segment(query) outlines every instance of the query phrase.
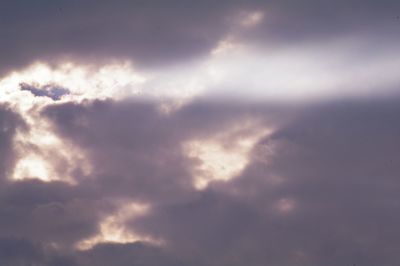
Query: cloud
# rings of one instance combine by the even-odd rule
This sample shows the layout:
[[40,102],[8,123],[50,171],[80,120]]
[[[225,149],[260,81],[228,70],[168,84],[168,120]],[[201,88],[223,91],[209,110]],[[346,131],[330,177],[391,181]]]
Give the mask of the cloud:
[[26,130],[26,126],[20,116],[14,112],[7,106],[2,105],[0,108],[0,172],[0,182],[2,182],[7,175],[11,172],[15,163],[15,152],[13,144],[13,140],[18,129],[19,130]]
[[388,265],[399,265],[399,170],[400,101],[398,94],[398,1],[257,1],[204,1],[193,3],[182,1],[50,1],[6,1],[0,11],[1,56],[0,71],[0,264],[14,266],[25,265],[61,266],[144,265],[236,266],[243,265]]
[[[192,167],[196,159],[190,158],[185,150],[184,145],[186,141],[211,138],[216,134],[236,128],[236,138],[232,132],[231,142],[242,135],[251,135],[255,132],[240,132],[241,126],[238,121],[261,117],[262,108],[238,108],[227,106],[209,105],[205,103],[192,104],[171,115],[167,115],[161,112],[155,103],[132,100],[119,102],[113,101],[96,101],[86,104],[78,104],[70,103],[53,105],[46,108],[42,114],[55,124],[56,133],[62,138],[72,142],[84,150],[92,170],[88,176],[75,177],[78,182],[90,180],[90,176],[95,176],[103,192],[122,197],[126,195],[142,200],[146,200],[150,197],[158,201],[170,200],[171,195],[176,198],[189,196],[193,189]],[[273,115],[262,117],[263,121],[273,121]],[[223,146],[230,145],[222,141],[227,141],[223,138],[217,141]]]
[[[293,265],[334,265],[352,263],[367,265],[390,265],[398,261],[395,248],[398,244],[396,230],[399,218],[395,213],[399,201],[397,190],[398,157],[397,140],[400,129],[396,120],[400,111],[397,98],[383,100],[339,101],[294,107],[283,104],[246,104],[196,101],[168,115],[160,111],[157,103],[131,100],[119,101],[88,101],[84,103],[55,103],[43,109],[40,116],[51,124],[55,135],[83,149],[93,171],[87,173],[75,172],[75,184],[52,180],[45,182],[35,179],[9,180],[0,191],[0,236],[6,239],[22,239],[30,253],[39,255],[16,255],[28,261],[51,265],[57,262],[80,266],[105,265],[111,261],[121,265],[137,261],[149,266],[163,260],[171,265],[234,265],[271,263]],[[247,155],[248,164],[229,180],[210,179],[206,187],[195,187],[196,168],[201,158],[194,158],[182,147],[185,142],[199,139],[217,142],[220,147],[233,147],[237,141],[253,134],[264,127],[270,128],[271,132],[255,142]],[[114,237],[115,243],[95,242],[85,250],[78,250],[78,244],[82,241],[96,238],[107,242],[108,229],[130,233],[132,242]],[[129,205],[146,206],[144,211],[134,211],[128,215]],[[107,228],[104,224],[105,220],[120,228]],[[13,258],[4,255],[2,259],[13,262]],[[244,123],[251,118],[259,123]],[[237,130],[238,125],[243,125],[243,130]]]
[[[298,117],[255,146],[252,162],[240,176],[227,183],[216,183],[190,200],[174,204],[161,205],[148,216],[133,220],[131,225],[134,230],[140,230],[165,239],[174,250],[179,253],[208,260],[209,265],[242,265],[251,258],[254,264],[266,262],[278,264],[299,265],[335,265],[349,263],[368,265],[379,263],[386,265],[396,262],[396,251],[391,247],[397,243],[394,231],[399,218],[394,213],[399,200],[397,194],[398,152],[396,148],[399,128],[394,120],[398,113],[398,100],[369,102],[341,102],[308,108]],[[265,146],[272,148],[272,154],[266,150]],[[388,228],[383,231],[378,228]]]
[[382,48],[397,51],[395,34],[398,27],[396,18],[400,4],[391,0],[377,2],[353,1],[336,1],[332,3],[325,1],[266,1],[204,1],[195,4],[182,1],[158,1],[119,1],[111,3],[107,1],[88,1],[84,3],[76,1],[60,1],[53,3],[43,1],[34,5],[28,2],[19,3],[9,2],[5,3],[0,14],[2,25],[0,31],[4,40],[0,47],[2,62],[0,69],[3,73],[39,61],[57,62],[66,58],[73,58],[84,63],[116,59],[128,59],[141,66],[158,68],[162,66],[206,56],[222,40],[232,36],[241,43],[260,43],[264,47],[298,44],[306,42],[318,42],[322,40],[345,38],[349,36],[362,37],[371,44],[369,49]]
[[0,223],[0,236],[27,238],[36,242],[43,242],[51,246],[62,247],[66,248],[84,237],[89,236],[97,231],[97,222],[102,213],[111,209],[101,198],[92,197],[93,192],[79,188],[74,188],[67,184],[54,182],[49,183],[45,183],[35,180],[9,183],[1,189],[1,195],[0,212],[4,218]]
[[[19,67],[30,62],[45,58],[49,60],[70,56],[76,58],[84,57],[88,60],[96,60],[100,54],[100,58],[130,58],[145,65],[169,62],[198,55],[208,51],[213,45],[216,39],[226,31],[227,26],[223,24],[223,18],[230,8],[224,1],[216,3],[211,1],[193,4],[177,1],[167,3],[160,1],[141,1],[135,2],[119,1],[112,4],[106,1],[91,1],[84,3],[76,1],[50,3],[34,5],[30,3],[18,4],[10,2],[5,4],[1,14],[2,20],[2,32],[6,37],[0,48],[3,58],[2,70],[8,70],[12,67]],[[24,42],[12,36],[22,36]]]
[[79,265],[91,266],[94,265],[101,266],[116,265],[114,266],[136,265],[161,265],[174,266],[187,265],[178,257],[176,257],[161,249],[156,247],[149,246],[139,242],[129,244],[101,244],[89,251],[85,251],[78,256],[82,264]]
[[0,262],[4,264],[13,266],[22,263],[39,263],[43,258],[43,254],[41,248],[33,244],[28,241],[23,239],[9,238],[0,238]]

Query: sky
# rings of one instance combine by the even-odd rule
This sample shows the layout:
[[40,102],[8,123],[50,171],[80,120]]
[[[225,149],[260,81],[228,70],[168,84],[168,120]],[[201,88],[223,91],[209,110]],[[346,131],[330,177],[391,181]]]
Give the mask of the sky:
[[15,266],[295,266],[391,266],[400,264],[400,74],[400,1],[340,0],[335,1],[319,0],[217,0],[190,1],[186,0],[68,0],[1,0],[0,5],[0,265]]

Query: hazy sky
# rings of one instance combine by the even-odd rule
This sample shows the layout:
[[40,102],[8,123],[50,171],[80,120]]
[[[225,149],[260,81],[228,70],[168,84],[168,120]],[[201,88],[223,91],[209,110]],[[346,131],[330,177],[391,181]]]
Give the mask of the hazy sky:
[[185,1],[175,0],[80,0],[0,0],[0,266],[265,266],[392,266],[400,264],[400,1],[312,0],[250,1],[222,0]]

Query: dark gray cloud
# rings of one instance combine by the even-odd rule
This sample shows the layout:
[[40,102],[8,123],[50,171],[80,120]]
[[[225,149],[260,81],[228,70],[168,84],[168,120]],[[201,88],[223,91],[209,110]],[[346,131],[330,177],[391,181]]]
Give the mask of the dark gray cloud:
[[0,238],[0,262],[4,265],[9,265],[14,266],[23,264],[28,265],[32,265],[40,263],[43,259],[43,255],[41,247],[34,244],[24,239],[12,238]]
[[[42,0],[34,4],[29,1],[3,1],[0,13],[1,23],[0,32],[2,41],[0,47],[2,62],[0,68],[3,72],[39,60],[53,62],[66,57],[71,57],[79,61],[106,60],[111,58],[130,59],[142,66],[158,66],[162,64],[181,61],[204,55],[222,39],[233,32],[243,41],[262,40],[263,45],[290,44],[307,41],[325,40],[343,35],[348,36],[363,36],[372,44],[368,46],[371,52],[393,45],[398,36],[400,7],[398,1],[389,0],[381,1],[279,1],[203,1],[194,3],[186,1],[112,1],[50,1]],[[265,13],[265,22],[252,30],[239,33],[235,19],[245,12],[249,12],[259,10]]]
[[398,27],[398,15],[400,11],[400,6],[397,1],[387,0],[378,2],[372,1],[317,1],[312,0],[298,1],[291,0],[287,1],[258,1],[258,3],[266,12],[267,18],[264,22],[263,26],[256,29],[246,37],[259,39],[272,38],[287,44],[302,42],[314,42],[331,40],[333,41],[339,37],[365,37],[374,42],[375,47],[379,47],[380,45],[393,47],[393,40],[397,39]]
[[30,181],[26,181],[12,182],[2,187],[0,191],[0,213],[3,218],[0,222],[0,236],[9,237],[27,238],[36,242],[43,242],[49,244],[54,244],[60,247],[68,248],[76,242],[97,232],[97,225],[102,213],[106,213],[112,211],[112,206],[103,201],[101,197],[96,197],[94,192],[88,190],[84,190],[62,183],[53,182],[49,183],[34,180]]
[[[44,113],[55,122],[62,135],[73,140],[90,151],[91,162],[97,169],[91,181],[81,183],[85,187],[100,187],[103,194],[138,199],[154,206],[149,214],[132,220],[128,224],[134,231],[166,240],[165,248],[184,261],[189,261],[194,265],[241,265],[248,263],[255,265],[270,263],[292,265],[334,265],[354,263],[358,265],[390,265],[398,263],[397,254],[398,239],[396,227],[400,218],[396,214],[400,199],[398,195],[399,152],[397,138],[400,129],[396,121],[399,111],[398,99],[369,101],[347,101],[297,108],[294,115],[285,114],[290,108],[272,108],[249,106],[238,107],[198,104],[190,105],[171,116],[163,116],[156,113],[154,104],[130,102],[121,103],[98,102],[84,106],[70,104],[51,107]],[[190,184],[190,160],[182,164],[176,162],[186,160],[178,149],[180,141],[200,136],[205,137],[226,128],[235,121],[239,121],[250,114],[254,117],[265,117],[265,125],[279,125],[278,130],[271,136],[261,141],[253,150],[252,161],[239,177],[227,183],[214,181],[205,191],[196,191]],[[112,119],[117,113],[121,120]],[[168,149],[167,156],[162,149]]]
[[[193,179],[191,171],[194,162],[183,153],[182,145],[185,141],[195,138],[206,138],[237,124],[242,119],[261,117],[267,123],[274,123],[274,108],[228,105],[230,104],[214,105],[209,105],[205,103],[194,103],[184,108],[172,116],[167,116],[159,112],[156,104],[150,102],[132,101],[128,100],[123,102],[105,101],[95,101],[85,105],[72,103],[50,106],[43,113],[56,124],[56,130],[60,135],[82,147],[89,154],[90,162],[94,169],[91,175],[96,176],[96,187],[104,193],[120,197],[127,196],[140,200],[165,201],[175,200],[181,197],[191,197],[194,192]],[[92,186],[90,177],[80,176],[79,180],[88,186]],[[262,113],[271,108],[271,115]]]
[[80,265],[85,266],[97,265],[98,266],[106,266],[113,265],[117,266],[134,265],[157,265],[178,266],[187,265],[186,262],[168,253],[157,247],[154,247],[138,242],[130,244],[101,244],[90,250],[79,254],[78,256],[80,263]]
[[[82,266],[173,265],[209,266],[274,265],[302,266],[375,265],[390,266],[399,264],[400,152],[400,98],[387,99],[341,100],[310,104],[240,100],[232,95],[221,100],[195,100],[169,114],[161,114],[158,101],[122,100],[100,100],[64,103],[59,100],[70,91],[59,84],[41,86],[23,82],[18,89],[55,100],[53,104],[20,111],[27,106],[6,94],[15,105],[0,106],[0,265]],[[83,64],[113,59],[131,60],[139,67],[158,68],[208,55],[225,38],[245,44],[256,44],[266,51],[290,46],[301,49],[319,49],[318,53],[334,54],[337,44],[348,55],[349,73],[355,73],[354,81],[369,74],[357,75],[359,70],[384,68],[375,77],[385,79],[396,91],[388,59],[397,54],[400,25],[400,2],[392,0],[374,1],[227,1],[165,1],[159,0],[139,1],[25,1],[2,1],[0,9],[0,75],[38,60],[53,64],[68,58]],[[194,184],[194,168],[201,162],[186,155],[182,146],[186,141],[215,138],[220,133],[244,124],[251,119],[259,121],[251,130],[256,132],[270,126],[275,132],[260,140],[251,151],[248,166],[230,181],[211,181],[206,189],[198,190]],[[91,170],[86,172],[63,155],[51,150],[39,154],[56,168],[50,174],[66,176],[65,172],[71,172],[76,183],[32,179],[10,180],[11,174],[24,150],[17,151],[15,138],[20,131],[28,138],[36,125],[45,128],[46,122],[64,142],[83,151]],[[138,241],[133,243],[101,243],[85,251],[75,249],[78,242],[99,234],[101,221],[133,202],[149,205],[149,211],[122,221],[127,229],[140,236],[163,240],[161,245]],[[265,18],[257,25],[248,28],[240,20],[255,11],[263,12]],[[246,129],[218,140],[226,147],[232,147],[248,133]],[[23,147],[40,153],[42,143],[32,141]],[[323,46],[332,41],[333,52]],[[335,73],[340,64],[329,63]],[[232,81],[244,90],[238,77]],[[25,110],[33,115],[24,118]],[[259,69],[250,70],[249,77]]]
[[[80,104],[58,104],[47,108],[42,114],[44,119],[50,119],[59,135],[67,141],[71,141],[85,150],[94,169],[90,175],[77,175],[77,185],[55,182],[30,181],[8,182],[0,191],[0,236],[3,240],[1,259],[11,265],[23,262],[47,265],[129,265],[133,263],[156,266],[161,261],[169,265],[263,265],[267,263],[283,265],[392,265],[398,263],[397,249],[400,244],[397,227],[400,218],[397,214],[400,205],[398,176],[400,155],[398,138],[400,131],[397,119],[400,112],[398,99],[385,100],[345,101],[293,108],[283,105],[249,104],[249,105],[195,102],[168,116],[159,113],[155,103],[132,101],[97,101]],[[185,140],[210,137],[249,117],[259,117],[264,124],[277,127],[275,133],[261,140],[253,149],[250,163],[240,175],[228,182],[214,181],[205,190],[199,191],[193,187],[191,169],[195,163],[182,152],[180,145]],[[87,251],[76,251],[71,247],[79,241],[97,233],[100,218],[115,211],[121,199],[125,202],[137,201],[151,205],[151,212],[127,221],[127,226],[137,233],[165,240],[165,245],[157,247],[142,243],[118,244],[102,244]]]
[[229,8],[224,2],[211,2],[191,3],[184,1],[173,1],[168,3],[161,1],[119,1],[115,2],[103,1],[45,1],[34,4],[28,1],[10,2],[2,3],[0,32],[4,41],[0,48],[2,52],[2,70],[17,67],[35,60],[50,60],[70,56],[76,59],[83,56],[87,59],[94,59],[99,56],[105,58],[128,58],[146,64],[160,63],[164,61],[178,60],[183,57],[190,57],[208,51],[226,30],[227,26],[223,22],[223,18]]

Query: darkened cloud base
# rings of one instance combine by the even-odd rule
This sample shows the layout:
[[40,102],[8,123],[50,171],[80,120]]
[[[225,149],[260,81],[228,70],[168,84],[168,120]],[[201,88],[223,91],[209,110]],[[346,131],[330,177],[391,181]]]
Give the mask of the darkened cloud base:
[[[257,42],[264,46],[289,45],[296,43],[313,42],[317,43],[324,40],[334,40],[341,37],[354,38],[362,38],[366,43],[366,48],[372,53],[377,53],[381,50],[396,49],[399,36],[398,19],[400,8],[399,2],[394,0],[372,1],[316,1],[312,0],[296,1],[238,1],[234,0],[206,1],[186,1],[182,0],[164,1],[156,0],[144,1],[140,0],[134,1],[77,1],[55,1],[41,0],[33,2],[25,0],[13,1],[4,0],[1,5],[0,14],[0,31],[2,41],[0,45],[1,64],[0,68],[3,72],[37,60],[55,61],[67,57],[89,60],[98,60],[105,57],[131,59],[143,66],[172,63],[204,55],[228,34],[237,34],[236,38]],[[245,18],[246,13],[256,10],[265,11],[265,19],[260,26],[245,32],[238,30],[238,18]]]
[[[171,116],[163,117],[156,112],[154,104],[131,101],[96,101],[82,105],[68,104],[50,106],[43,111],[41,119],[49,119],[63,139],[84,148],[94,169],[89,177],[77,172],[78,186],[60,182],[45,182],[37,180],[9,181],[3,179],[0,194],[0,235],[1,262],[6,265],[134,265],[260,265],[266,263],[273,265],[346,265],[350,262],[362,265],[392,265],[398,262],[399,232],[397,228],[400,218],[397,214],[400,202],[398,177],[400,152],[398,139],[400,128],[397,119],[400,113],[400,100],[339,102],[293,110],[284,106],[254,105],[242,106],[192,103]],[[228,182],[214,181],[205,189],[200,191],[193,188],[190,170],[196,162],[187,158],[180,148],[180,143],[189,138],[211,136],[248,115],[261,118],[264,125],[279,125],[274,134],[259,141],[252,149],[248,166],[236,177]],[[128,228],[143,235],[164,239],[165,245],[159,246],[140,242],[121,244],[100,244],[87,251],[75,251],[72,246],[80,240],[97,233],[99,218],[115,211],[116,206],[130,200],[151,204],[151,210],[143,216],[125,221]],[[6,108],[2,108],[2,142],[2,173],[6,173],[15,159],[9,143],[15,131],[22,127],[21,118]],[[269,155],[268,147],[274,150]]]
[[0,266],[256,266],[260,265],[281,266],[392,266],[400,264],[400,122],[399,68],[400,1],[376,1],[160,1],[44,1],[5,1],[0,2]]

